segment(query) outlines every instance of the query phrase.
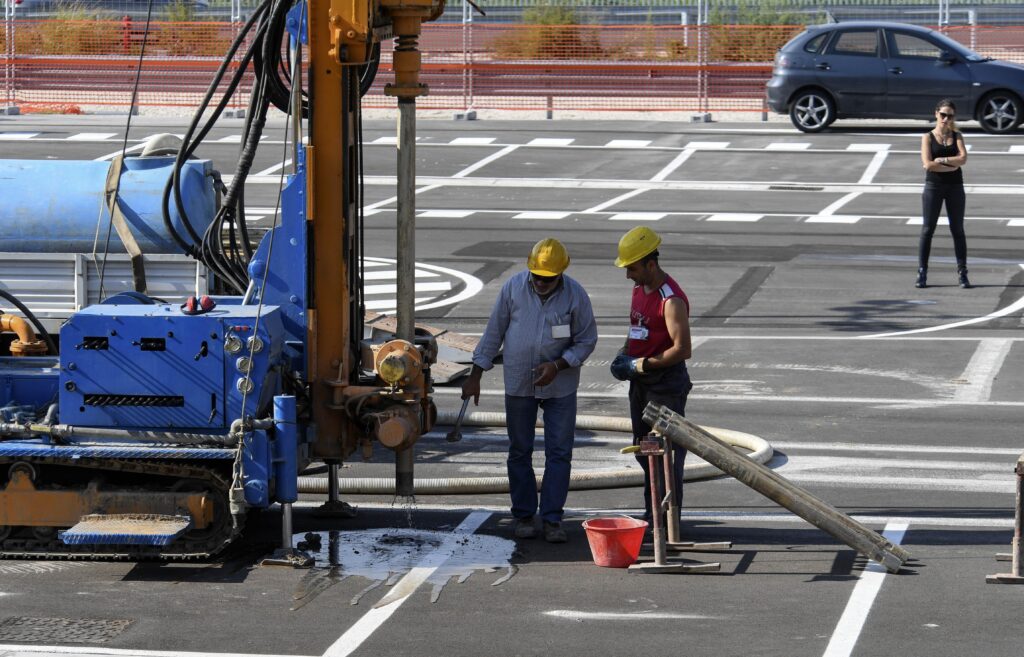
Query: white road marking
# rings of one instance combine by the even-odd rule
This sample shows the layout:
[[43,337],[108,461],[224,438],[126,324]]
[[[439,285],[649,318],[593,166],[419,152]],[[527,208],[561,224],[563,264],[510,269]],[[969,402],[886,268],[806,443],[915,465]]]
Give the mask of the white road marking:
[[666,213],[644,212],[621,212],[613,215],[609,217],[609,220],[620,221],[658,221],[665,217]]
[[648,146],[652,143],[650,140],[639,140],[618,139],[612,140],[605,144],[605,147],[610,148],[644,148]]
[[461,137],[452,139],[449,143],[452,145],[489,145],[497,139],[493,137]]
[[67,137],[67,141],[104,141],[116,136],[116,133],[79,133]]
[[756,222],[765,216],[761,214],[739,213],[716,213],[707,217],[706,221],[719,222]]
[[39,132],[0,132],[0,140],[23,140],[30,139],[39,135]]
[[653,176],[649,181],[656,182],[664,181],[671,173],[677,169],[688,159],[692,156],[695,151],[694,149],[686,148],[679,154],[667,165],[660,171]]
[[[906,225],[923,225],[923,218],[919,217],[912,217],[907,220]],[[944,216],[940,216],[937,221],[937,226],[948,226],[949,224],[948,217]]]
[[[103,156],[94,159],[94,161],[108,161],[122,154],[122,150],[118,148],[118,150]],[[143,141],[144,142],[127,147],[124,152],[129,153],[140,151],[145,148],[147,142]]]
[[583,211],[583,214],[597,213],[630,198],[634,197],[648,190],[645,189],[636,189],[618,196],[598,205]]
[[570,212],[552,211],[523,211],[513,216],[512,219],[539,220],[558,220],[563,219],[571,214]]
[[[365,280],[395,280],[397,277],[397,271],[392,269],[393,270],[377,270],[366,272],[363,278]],[[418,269],[415,269],[415,278],[435,278],[439,276],[439,274]]]
[[[393,196],[369,205],[364,206],[364,215],[369,211],[378,209],[396,202],[398,198],[397,196]],[[414,193],[417,195],[427,191],[430,191],[443,186],[439,184],[432,184],[417,188]]]
[[[387,299],[377,300],[366,300],[364,303],[366,309],[386,313],[386,311],[394,311],[396,306],[396,299],[392,298]],[[417,297],[413,299],[415,304],[419,304],[433,299],[435,297]]]
[[241,134],[235,134],[233,135],[229,135],[221,138],[215,141],[221,143],[241,143]]
[[906,444],[900,445],[869,443],[822,443],[795,441],[772,441],[773,447],[782,450],[836,451],[853,451],[861,453],[880,452],[907,452],[921,454],[989,455],[1000,456],[1018,456],[1023,449],[1017,447],[1011,448],[980,447],[972,445],[940,446],[934,445]]
[[1024,145],[1016,144],[1018,145],[1010,145],[1008,152],[1011,153],[1024,153]]
[[[996,318],[1006,316],[1024,308],[1024,297],[1022,297],[1015,302],[999,310],[984,316],[947,324],[940,325],[918,329],[863,336],[855,336],[859,339],[867,339],[907,335],[944,330],[986,322]],[[1024,270],[1024,262],[1019,266]]]
[[[886,576],[886,570],[880,565],[871,561],[862,573],[824,653],[824,657],[849,657],[852,653],[874,601]],[[882,535],[896,546],[900,544],[909,526],[907,523],[889,522]]]
[[836,211],[855,199],[860,196],[863,192],[852,192],[845,195],[826,207],[817,215],[808,217],[807,222],[812,223],[855,223],[861,217],[857,217],[846,215],[841,215],[839,220],[834,217]]
[[464,218],[472,215],[476,212],[472,210],[428,210],[422,212],[417,215],[418,218]]
[[[393,590],[414,590],[450,558],[455,548],[459,535],[472,534],[491,516],[491,512],[476,510],[467,517],[436,550],[428,555],[393,587]],[[390,602],[387,596],[354,624],[332,645],[325,652],[323,657],[346,657],[355,651],[380,627],[388,620],[410,596],[406,595]]]
[[810,148],[812,144],[808,142],[774,142],[765,146],[764,150],[771,151],[797,151],[806,150]]
[[393,145],[397,145],[398,137],[394,135],[386,136],[379,137],[373,141],[369,142],[370,144]]
[[887,143],[862,143],[858,144],[850,144],[846,150],[851,151],[864,151],[871,152],[886,151],[890,149],[891,145]]
[[[415,290],[417,293],[428,292],[447,291],[451,289],[451,283],[446,281],[440,282],[415,283]],[[364,294],[369,295],[394,294],[397,292],[397,284],[375,284],[364,286]]]
[[862,216],[848,215],[813,215],[806,218],[806,223],[824,223],[847,224],[853,224],[858,223]]
[[492,162],[516,150],[519,145],[510,145],[486,157],[472,165],[454,174],[451,178],[463,178]]
[[274,174],[278,172],[283,168],[291,165],[293,161],[289,158],[266,169],[253,175],[259,176],[263,176],[270,175]]
[[968,364],[958,378],[968,382],[964,385],[958,388],[955,394],[955,398],[967,401],[988,401],[991,395],[993,384],[1012,346],[1012,342],[1005,339],[988,338],[980,340],[976,350]]
[[574,142],[574,138],[536,138],[527,143],[528,146],[555,147],[568,146]]
[[691,614],[664,612],[638,612],[634,611],[612,612],[591,612],[559,609],[542,612],[547,616],[571,620],[579,622],[584,621],[599,621],[603,622],[616,621],[634,622],[640,620],[723,620],[723,617],[698,614]]
[[686,149],[697,150],[716,150],[727,149],[730,143],[731,142],[715,141],[692,141],[686,144]]
[[85,655],[124,657],[302,657],[295,655],[280,655],[245,653],[212,653],[177,651],[142,650],[134,649],[120,649],[91,646],[35,646],[23,644],[0,644],[0,653],[13,657],[24,654],[56,654],[76,656]]
[[1007,222],[1007,226],[1012,227],[1017,227],[1024,226],[1024,219],[1011,219]]
[[886,149],[875,153],[861,177],[858,181],[858,184],[867,184],[872,183],[875,177],[888,156],[889,153]]

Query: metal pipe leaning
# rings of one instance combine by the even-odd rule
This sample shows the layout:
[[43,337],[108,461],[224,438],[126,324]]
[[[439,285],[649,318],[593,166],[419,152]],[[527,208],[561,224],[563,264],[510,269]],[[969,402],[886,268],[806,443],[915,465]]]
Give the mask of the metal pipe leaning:
[[890,572],[897,572],[910,557],[908,552],[787,480],[762,464],[754,463],[738,454],[730,447],[705,430],[659,404],[650,402],[644,410],[643,418],[653,429],[734,477],[742,483],[781,505],[815,526],[828,533],[865,556],[880,563]]
[[[507,476],[481,477],[417,478],[414,482],[415,495],[439,494],[471,494],[508,493]],[[576,471],[571,474],[570,490],[586,490],[643,486],[643,473],[637,466],[616,470]],[[704,428],[718,436],[723,442],[750,451],[745,457],[759,463],[764,463],[771,459],[773,452],[771,445],[759,437],[742,432],[710,427]],[[394,479],[382,478],[338,478],[339,492],[343,494],[395,494]],[[632,433],[630,419],[593,415],[578,415],[576,426],[577,430],[593,430]],[[500,426],[505,424],[505,414],[498,412],[475,412],[464,415],[463,426]],[[692,461],[684,467],[684,480],[689,481],[721,476],[722,471],[709,463],[697,463]],[[299,492],[310,494],[324,494],[328,492],[330,477],[299,477]],[[458,413],[448,411],[439,413],[437,426],[455,423]]]

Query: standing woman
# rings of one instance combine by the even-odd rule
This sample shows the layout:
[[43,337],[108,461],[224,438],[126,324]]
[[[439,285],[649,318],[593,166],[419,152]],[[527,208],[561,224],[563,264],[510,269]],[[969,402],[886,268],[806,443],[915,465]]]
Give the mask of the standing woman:
[[966,258],[966,240],[964,228],[965,198],[962,169],[967,160],[967,153],[962,134],[956,130],[955,118],[956,108],[952,100],[944,99],[937,104],[935,111],[936,128],[922,137],[920,154],[923,166],[927,173],[922,199],[923,221],[919,244],[919,266],[916,287],[921,288],[927,287],[927,271],[932,239],[943,202],[945,206],[953,239],[960,288],[972,287],[967,277]]

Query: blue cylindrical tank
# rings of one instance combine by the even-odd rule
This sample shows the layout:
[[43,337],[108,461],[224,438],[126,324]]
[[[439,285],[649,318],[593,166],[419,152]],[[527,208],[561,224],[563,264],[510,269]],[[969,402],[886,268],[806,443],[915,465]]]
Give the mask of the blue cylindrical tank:
[[[110,161],[93,161],[0,160],[0,252],[91,253],[98,234],[98,251],[103,252],[109,221],[109,213],[104,203],[104,188]],[[162,211],[163,192],[174,163],[174,156],[127,157],[119,191],[121,208],[143,253],[181,253],[182,249],[175,243],[165,228]],[[200,237],[214,217],[216,201],[212,175],[212,163],[208,160],[190,160],[185,164],[181,177],[182,197],[189,220]],[[170,208],[173,224],[186,243],[192,243],[172,199]],[[109,251],[122,253],[124,249],[115,229],[111,229]]]

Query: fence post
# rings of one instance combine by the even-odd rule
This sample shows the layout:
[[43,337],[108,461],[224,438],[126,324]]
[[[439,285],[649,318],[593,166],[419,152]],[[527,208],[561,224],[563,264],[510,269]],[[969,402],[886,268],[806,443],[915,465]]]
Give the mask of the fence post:
[[[226,118],[244,118],[246,113],[242,100],[245,78],[243,77],[230,102],[230,107],[226,108],[222,115]],[[236,38],[240,32],[243,22],[241,12],[241,0],[231,0],[231,19],[234,35]],[[240,48],[236,55],[236,59],[240,62],[244,48]]]
[[15,0],[5,0],[4,5],[5,48],[4,55],[4,101],[0,109],[0,115],[17,115],[21,112],[16,104],[15,91],[15,60],[16,50],[15,41],[16,33],[15,12],[16,4]]

